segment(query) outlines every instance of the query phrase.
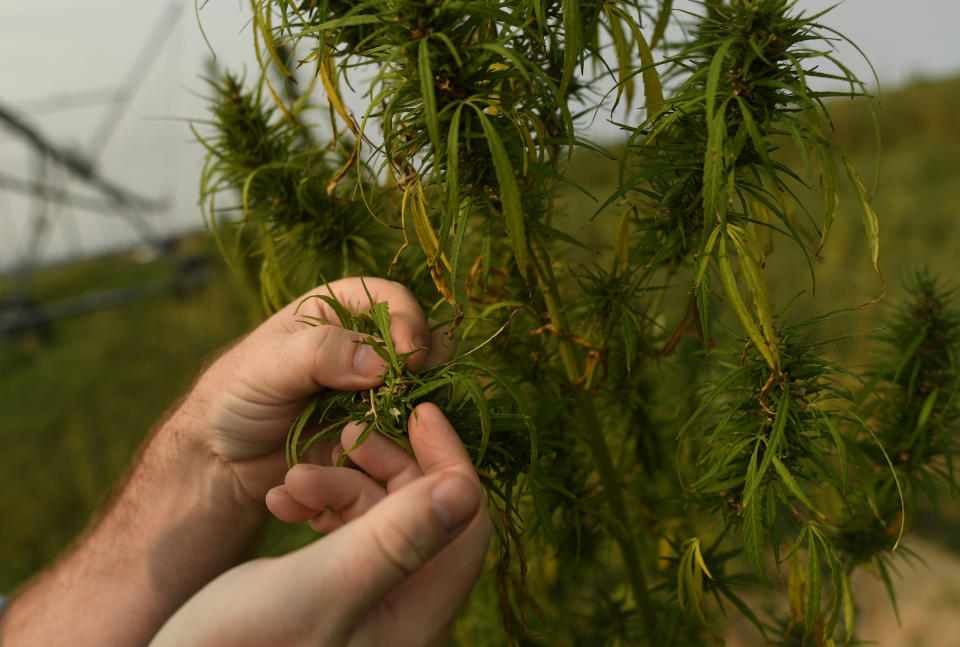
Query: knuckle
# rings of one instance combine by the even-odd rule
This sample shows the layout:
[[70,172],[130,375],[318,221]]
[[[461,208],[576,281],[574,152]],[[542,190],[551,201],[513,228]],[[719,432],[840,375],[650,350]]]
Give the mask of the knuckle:
[[415,463],[406,466],[389,481],[386,488],[388,493],[393,492],[419,477],[422,473],[419,465]]
[[406,286],[399,282],[388,279],[365,279],[368,283],[373,280],[382,284],[383,288],[391,293],[391,297],[395,292],[405,297],[412,294],[410,290]]
[[336,363],[345,353],[351,357],[355,349],[353,344],[337,344],[337,329],[331,326],[321,326],[310,330],[310,335],[304,337],[304,344],[312,355],[314,363],[314,375],[323,375],[329,372],[332,363]]
[[430,557],[426,550],[414,537],[408,530],[394,520],[388,519],[373,526],[371,536],[377,551],[388,565],[405,578],[414,575]]

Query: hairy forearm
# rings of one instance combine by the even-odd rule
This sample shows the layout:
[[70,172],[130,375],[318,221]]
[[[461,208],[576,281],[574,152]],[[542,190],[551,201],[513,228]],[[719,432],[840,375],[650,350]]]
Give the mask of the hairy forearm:
[[101,516],[58,562],[31,582],[13,602],[0,621],[0,641],[5,647],[73,645],[145,645],[168,617],[205,583],[243,558],[266,513],[246,501],[230,471],[200,443],[182,406],[150,435],[127,478]]

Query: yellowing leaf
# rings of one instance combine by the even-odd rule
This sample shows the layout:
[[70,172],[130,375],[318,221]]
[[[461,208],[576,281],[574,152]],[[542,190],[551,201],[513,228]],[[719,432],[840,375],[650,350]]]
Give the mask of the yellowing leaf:
[[772,370],[779,370],[779,359],[773,355],[754,319],[747,309],[744,303],[727,255],[725,235],[721,235],[718,262],[722,282],[731,305],[750,339],[764,358]]
[[446,257],[439,248],[439,242],[430,222],[427,210],[428,206],[423,190],[421,180],[415,179],[410,182],[415,192],[412,213],[414,225],[419,241],[427,259],[428,264],[432,266],[436,264],[438,253],[445,267],[449,270],[450,265]]

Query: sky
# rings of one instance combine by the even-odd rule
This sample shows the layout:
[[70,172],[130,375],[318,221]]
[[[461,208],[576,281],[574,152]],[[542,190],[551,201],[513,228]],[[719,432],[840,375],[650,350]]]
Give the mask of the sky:
[[[179,231],[203,226],[196,200],[203,153],[187,126],[190,121],[206,118],[204,71],[210,55],[198,28],[192,0],[141,1],[119,0],[45,0],[41,3],[0,1],[0,104],[25,116],[31,125],[54,141],[94,159],[101,174],[141,195],[162,200],[166,207],[147,216],[154,231]],[[952,0],[844,0],[823,20],[856,42],[873,63],[883,88],[891,88],[918,77],[934,77],[960,73],[960,50],[954,33],[960,18],[960,4]],[[52,260],[135,244],[142,236],[121,219],[72,207],[54,207],[48,212],[50,224],[41,249],[42,258]],[[198,12],[219,64],[253,73],[249,4],[243,0],[208,0]],[[11,191],[0,188],[0,272],[23,259],[38,205]],[[8,131],[0,127],[0,177],[34,178],[38,162],[25,146]],[[864,60],[848,47],[840,47],[840,55],[862,79],[872,76]],[[797,8],[812,13],[832,6],[834,0],[798,0]],[[52,168],[47,178],[80,193],[84,188]],[[126,85],[137,90],[127,104],[104,101]],[[133,78],[130,71],[144,58],[151,63]],[[362,97],[350,101],[357,113],[363,110]],[[676,7],[691,6],[689,0],[678,0]]]

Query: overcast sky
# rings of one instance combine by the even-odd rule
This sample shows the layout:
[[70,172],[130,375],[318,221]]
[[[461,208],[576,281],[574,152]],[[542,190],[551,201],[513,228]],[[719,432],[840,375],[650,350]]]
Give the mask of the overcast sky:
[[[0,103],[28,115],[31,124],[55,141],[88,153],[95,147],[94,132],[107,132],[96,160],[104,175],[138,193],[167,200],[170,208],[152,217],[158,229],[182,229],[200,224],[196,198],[202,152],[182,119],[205,117],[202,76],[208,53],[197,27],[192,0],[153,2],[122,0],[46,0],[36,3],[5,0],[0,7]],[[936,77],[960,72],[960,51],[955,34],[960,17],[960,4],[954,0],[844,0],[824,21],[855,40],[874,64],[883,87],[893,87],[917,76]],[[127,244],[137,235],[124,223],[74,208],[56,208],[43,252],[50,258]],[[246,24],[249,3],[241,0],[209,0],[200,15],[219,62],[233,68],[250,67],[251,36]],[[0,188],[0,269],[13,263],[29,237],[30,202]],[[31,178],[36,161],[10,133],[0,128],[0,175]],[[147,43],[154,43],[152,65],[142,73],[136,95],[121,113],[110,113],[112,104],[103,101],[126,80]],[[870,78],[869,70],[857,54],[841,50],[841,57],[863,78]],[[799,0],[798,7],[813,13],[834,3],[828,0]],[[162,43],[150,39],[172,14],[179,14]]]

